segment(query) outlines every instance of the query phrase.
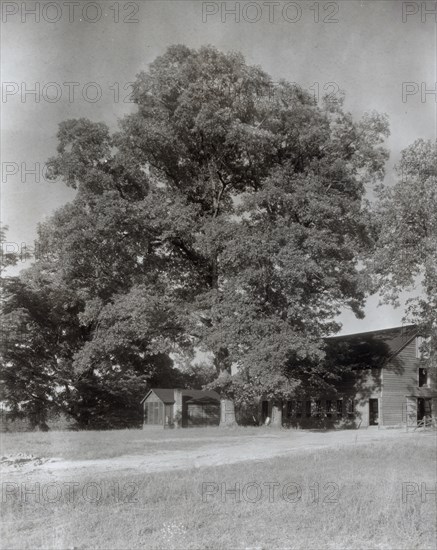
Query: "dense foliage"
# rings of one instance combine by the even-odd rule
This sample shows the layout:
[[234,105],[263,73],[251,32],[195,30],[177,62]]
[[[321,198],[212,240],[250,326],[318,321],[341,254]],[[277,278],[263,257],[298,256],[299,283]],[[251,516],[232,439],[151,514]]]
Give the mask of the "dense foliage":
[[[140,396],[151,383],[168,386],[209,382],[211,375],[188,377],[172,367],[170,356],[192,357],[196,349],[212,354],[218,378],[211,384],[226,397],[242,402],[261,396],[280,398],[292,395],[300,385],[328,384],[330,375],[323,366],[323,336],[340,328],[333,318],[346,306],[361,316],[368,282],[360,268],[360,258],[370,255],[374,242],[369,209],[365,199],[366,188],[382,180],[387,153],[382,144],[388,133],[386,117],[370,112],[357,122],[343,108],[342,96],[317,103],[313,97],[283,80],[273,88],[270,77],[258,67],[248,66],[239,53],[224,54],[209,46],[195,50],[175,45],[137,76],[133,96],[138,109],[120,122],[120,130],[112,136],[105,124],[82,119],[65,121],[59,126],[57,155],[49,161],[50,173],[78,191],[75,198],[38,227],[38,248],[44,252],[4,295],[6,324],[14,317],[26,333],[26,343],[17,344],[12,333],[2,356],[5,386],[4,400],[16,410],[31,411],[42,419],[49,407],[57,407],[74,416],[82,426],[104,422],[114,410],[136,408]],[[239,374],[231,376],[231,365],[238,366]]]
[[397,167],[398,180],[393,187],[381,187],[375,215],[379,225],[379,236],[376,252],[372,259],[372,266],[376,284],[387,302],[397,305],[404,289],[408,289],[414,294],[407,302],[406,320],[416,324],[424,338],[424,355],[429,357],[430,363],[436,367],[435,356],[437,341],[437,142],[427,141],[419,139],[402,152],[401,159]]

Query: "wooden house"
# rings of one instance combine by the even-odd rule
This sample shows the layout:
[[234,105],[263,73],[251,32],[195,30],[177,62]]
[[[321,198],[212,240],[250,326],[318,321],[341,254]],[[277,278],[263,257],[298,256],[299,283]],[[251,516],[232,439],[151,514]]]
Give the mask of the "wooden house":
[[150,426],[175,427],[218,426],[220,419],[220,396],[214,391],[152,388],[146,395],[141,402],[143,406],[143,427]]
[[[324,427],[360,427],[377,426],[382,427],[416,425],[424,419],[435,419],[437,411],[437,389],[435,369],[428,368],[421,355],[421,346],[422,340],[418,334],[415,326],[411,325],[377,331],[327,338],[328,352],[335,358],[350,363],[350,370],[335,386],[335,390],[326,395],[298,395],[295,399],[282,403],[282,420],[284,424],[305,428]],[[264,400],[261,404],[261,419],[272,416],[272,403]]]

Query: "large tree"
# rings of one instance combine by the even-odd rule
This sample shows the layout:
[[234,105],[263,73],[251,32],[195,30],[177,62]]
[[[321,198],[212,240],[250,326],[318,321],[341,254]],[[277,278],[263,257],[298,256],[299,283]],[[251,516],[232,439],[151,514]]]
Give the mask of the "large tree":
[[[61,357],[70,338],[76,318],[75,313],[71,314],[71,294],[64,293],[64,289],[48,289],[43,271],[41,269],[31,285],[27,285],[25,276],[20,277],[8,275],[8,267],[15,265],[19,258],[17,253],[7,252],[3,254],[2,250],[1,264],[2,270],[1,301],[0,320],[1,324],[0,373],[2,402],[7,404],[9,413],[12,417],[21,416],[27,417],[33,426],[44,428],[48,412],[55,407],[56,385],[66,381]],[[7,250],[9,244],[5,242],[5,227],[1,232],[1,240]],[[52,299],[55,292],[57,295],[56,306]],[[55,382],[54,371],[59,375]],[[60,338],[65,341],[58,346]],[[65,331],[69,334],[62,338]],[[26,251],[26,260],[30,252]],[[69,322],[63,322],[69,316]],[[55,347],[60,353],[55,354]]]
[[[341,97],[318,104],[311,95],[284,81],[273,87],[270,77],[260,68],[247,65],[241,53],[222,53],[209,46],[196,50],[173,45],[136,78],[133,96],[138,110],[121,120],[120,131],[111,136],[106,126],[82,119],[67,121],[60,125],[58,153],[49,163],[51,174],[77,189],[77,197],[39,228],[39,245],[51,253],[51,267],[82,304],[77,320],[87,336],[71,359],[78,372],[96,371],[109,376],[113,368],[129,369],[134,358],[172,352],[190,353],[196,346],[213,354],[219,380],[214,385],[222,392],[222,423],[234,423],[232,400],[264,395],[281,399],[305,381],[317,378],[316,362],[323,354],[322,336],[339,328],[332,318],[345,306],[360,316],[364,293],[358,259],[372,244],[368,229],[368,212],[364,199],[366,187],[381,179],[387,154],[382,144],[388,133],[386,118],[373,112],[356,122],[343,110]],[[153,319],[160,307],[163,312],[155,327]],[[239,375],[231,376],[232,364],[239,366]]]
[[[80,428],[113,427],[127,426],[141,423],[140,400],[149,386],[181,385],[185,382],[167,354],[166,338],[176,342],[180,331],[176,315],[169,311],[167,304],[140,286],[125,294],[117,294],[105,307],[94,301],[85,302],[48,268],[49,263],[40,262],[9,283],[3,295],[2,314],[2,345],[0,357],[2,389],[1,398],[9,406],[9,417],[27,417],[33,426],[45,429],[50,413],[62,412],[72,417]],[[87,320],[97,318],[95,329]],[[100,306],[97,315],[94,308]]]
[[[356,123],[342,109],[342,99],[319,106],[308,94],[284,81],[274,88],[268,75],[256,67],[248,67],[240,54],[223,54],[210,47],[194,51],[184,47],[172,47],[137,78],[134,97],[139,110],[125,119],[115,141],[123,154],[147,169],[167,208],[160,213],[166,252],[177,260],[180,272],[186,274],[177,291],[187,304],[192,333],[203,348],[213,352],[219,376],[216,386],[224,396],[238,397],[242,387],[257,388],[258,393],[278,396],[293,389],[301,377],[298,364],[321,357],[322,335],[339,328],[331,321],[343,306],[351,307],[359,316],[364,294],[357,262],[362,251],[371,245],[368,233],[368,214],[364,202],[365,186],[381,179],[387,155],[381,144],[388,133],[385,117],[373,113]],[[223,399],[223,411],[230,410],[232,414],[222,416],[222,423],[233,422],[232,406]],[[232,362],[240,368],[239,379],[234,382],[229,376]]]
[[[36,263],[17,277],[5,279],[2,290],[2,345],[0,358],[2,389],[2,400],[7,403],[10,417],[27,417],[35,427],[45,428],[49,414],[63,412],[75,419],[78,427],[119,427],[141,422],[139,400],[151,385],[163,386],[184,383],[168,355],[158,349],[170,330],[173,343],[177,339],[178,324],[174,316],[166,326],[163,320],[168,311],[164,302],[160,303],[143,288],[137,287],[132,291],[124,289],[116,270],[116,260],[125,275],[133,271],[126,268],[128,257],[121,257],[121,245],[110,258],[98,244],[104,244],[110,218],[104,208],[99,210],[99,216],[86,218],[76,202],[62,209],[48,222],[40,227]],[[9,256],[5,260],[10,264],[13,258]],[[88,251],[81,256],[82,247]]]
[[381,187],[376,208],[376,213],[379,224],[379,234],[377,252],[373,260],[373,270],[376,276],[376,283],[387,302],[398,305],[402,292],[408,290],[412,295],[407,302],[406,320],[416,323],[425,339],[425,353],[430,356],[430,361],[435,367],[435,351],[437,340],[437,143],[419,139],[401,153],[401,158],[397,168],[397,180],[394,185]]

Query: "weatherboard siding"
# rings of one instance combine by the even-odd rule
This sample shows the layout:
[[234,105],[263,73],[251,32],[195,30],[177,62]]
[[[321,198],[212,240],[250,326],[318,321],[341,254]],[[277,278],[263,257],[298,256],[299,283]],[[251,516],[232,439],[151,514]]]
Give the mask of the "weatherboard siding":
[[405,420],[406,396],[411,395],[418,386],[418,368],[420,363],[416,356],[416,340],[414,337],[387,365],[383,367],[382,378],[382,397],[381,410],[382,422],[384,426],[393,426],[402,424]]
[[157,396],[153,390],[152,391],[148,397],[147,398],[147,402],[162,402],[162,400]]

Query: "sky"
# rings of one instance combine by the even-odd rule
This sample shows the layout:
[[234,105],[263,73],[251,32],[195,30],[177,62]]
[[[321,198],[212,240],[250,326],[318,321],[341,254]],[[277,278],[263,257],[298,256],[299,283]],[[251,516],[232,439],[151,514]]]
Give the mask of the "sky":
[[[18,248],[33,246],[37,224],[74,197],[74,191],[60,182],[47,182],[44,178],[44,163],[56,152],[58,124],[63,120],[82,117],[105,122],[114,130],[120,118],[134,109],[129,100],[130,82],[170,45],[180,43],[195,48],[209,43],[224,51],[236,50],[243,53],[248,63],[261,66],[275,80],[284,78],[320,94],[341,89],[346,92],[345,108],[358,118],[371,109],[388,114],[391,131],[387,144],[391,154],[387,166],[386,184],[390,185],[394,179],[393,169],[401,150],[419,138],[436,139],[437,79],[437,16],[430,12],[435,3],[408,2],[381,0],[324,2],[242,1],[238,2],[166,1],[101,1],[43,2],[2,2],[1,49],[1,222],[10,227],[6,240]],[[385,328],[401,324],[404,307],[378,306],[379,296],[371,296],[367,302],[365,320],[358,320],[348,311],[341,315],[344,333]]]

